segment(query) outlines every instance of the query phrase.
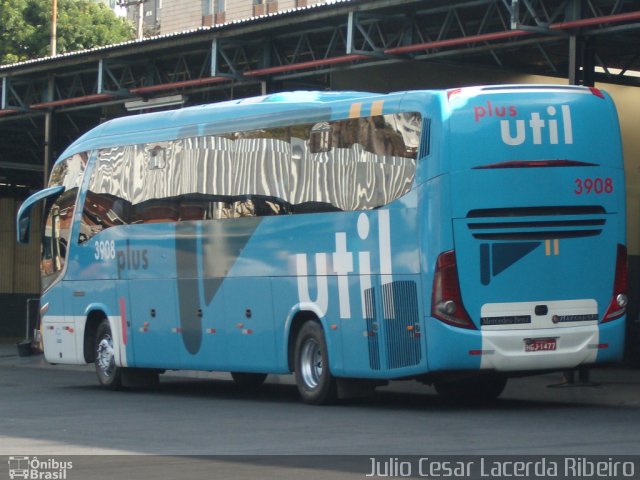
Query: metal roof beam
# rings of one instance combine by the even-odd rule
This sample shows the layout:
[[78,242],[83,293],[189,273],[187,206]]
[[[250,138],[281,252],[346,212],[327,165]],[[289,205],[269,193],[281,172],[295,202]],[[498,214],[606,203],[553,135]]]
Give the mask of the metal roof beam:
[[[47,78],[17,76],[9,82],[9,76],[3,79],[1,116],[14,117],[18,108],[64,108],[94,102],[96,106],[112,102],[117,97],[131,95],[149,95],[174,89],[204,88],[230,81],[245,81],[249,78],[276,75],[282,79],[309,69],[310,74],[325,73],[333,68],[359,62],[376,63],[375,58],[420,60],[449,49],[463,56],[465,49],[473,55],[484,50],[499,65],[508,66],[508,57],[498,57],[496,45],[506,42],[512,48],[522,43],[524,37],[535,37],[542,43],[541,32],[546,36],[579,30],[583,36],[640,29],[640,25],[627,23],[640,20],[640,11],[629,11],[629,1],[602,2],[587,0],[587,15],[596,15],[604,10],[612,15],[582,18],[567,18],[568,0],[561,2],[549,0],[479,0],[464,2],[438,3],[438,7],[419,10],[412,8],[424,3],[412,0],[406,2],[374,0],[370,2],[354,2],[335,8],[320,9],[307,17],[297,33],[283,27],[290,16],[284,15],[261,21],[251,21],[237,29],[233,25],[174,36],[165,42],[171,48],[181,46],[181,51],[171,50],[169,55],[156,56],[153,62],[138,61],[140,49],[127,59],[118,48],[107,48],[97,63],[97,72],[84,67],[70,73],[75,63],[68,62],[55,68],[55,98],[42,101]],[[537,47],[550,72],[558,72],[558,60],[543,48]],[[244,36],[261,28],[262,35],[248,40]],[[521,28],[510,29],[510,20]],[[147,48],[154,42],[150,40],[141,45]],[[89,58],[94,58],[97,52],[90,52]]]
[[347,29],[347,40],[346,51],[347,55],[356,54],[378,56],[385,56],[385,50],[393,45],[403,44],[410,36],[412,24],[410,18],[405,15],[382,15],[351,11],[348,16]]
[[2,90],[0,106],[0,111],[9,113],[10,112],[16,112],[16,113],[27,110],[25,103],[18,92],[13,87],[11,79],[7,77],[2,77]]
[[25,163],[11,162],[0,162],[0,169],[21,170],[26,171],[43,172],[43,165],[38,165]]
[[131,96],[126,86],[128,81],[129,86],[135,85],[136,80],[131,68],[131,64],[127,63],[121,66],[120,76],[118,78],[115,73],[115,66],[111,66],[108,59],[100,59],[98,63],[98,74],[96,82],[95,93],[100,94],[109,94],[113,96]]
[[[223,38],[214,38],[212,42],[212,51],[211,58],[212,63],[211,76],[229,79],[241,79],[243,70],[247,69],[251,62],[251,56],[247,51],[252,48],[261,55],[263,52],[260,47],[264,44],[264,39],[255,40],[252,42],[245,42]],[[259,63],[258,59],[254,57],[253,61]]]

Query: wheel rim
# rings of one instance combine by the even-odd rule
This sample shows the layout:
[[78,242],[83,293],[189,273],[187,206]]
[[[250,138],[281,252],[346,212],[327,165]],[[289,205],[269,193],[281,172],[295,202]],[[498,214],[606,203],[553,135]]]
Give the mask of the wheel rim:
[[308,339],[304,344],[301,353],[301,360],[300,365],[302,378],[305,384],[311,389],[315,389],[318,385],[323,374],[323,362],[322,355],[319,344],[313,339]]
[[100,372],[106,377],[110,377],[112,375],[115,368],[114,354],[113,339],[109,334],[105,334],[97,345],[96,360]]

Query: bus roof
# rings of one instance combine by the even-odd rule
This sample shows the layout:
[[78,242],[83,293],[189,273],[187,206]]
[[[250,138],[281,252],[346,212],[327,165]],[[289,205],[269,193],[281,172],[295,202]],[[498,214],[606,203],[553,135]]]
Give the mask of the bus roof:
[[[228,133],[231,129],[246,130],[273,126],[283,121],[316,122],[329,120],[331,115],[343,111],[360,99],[366,104],[379,98],[385,100],[385,105],[398,104],[408,92],[404,91],[385,94],[355,91],[293,91],[196,106],[174,110],[121,117],[105,122],[86,133],[70,145],[60,156],[58,161],[74,154],[91,150],[129,144],[164,141],[206,134]],[[468,99],[489,94],[522,93],[592,93],[599,96],[599,90],[582,87],[555,85],[496,85],[490,86],[467,87],[445,90],[419,90],[410,92],[423,100],[438,98],[450,104],[455,99]]]
[[277,93],[267,95],[195,106],[174,110],[121,117],[106,122],[87,132],[70,145],[58,159],[62,159],[79,152],[131,142],[121,140],[126,137],[135,137],[137,132],[141,142],[156,140],[147,138],[151,132],[165,132],[164,137],[172,137],[170,131],[174,131],[176,136],[188,136],[197,134],[195,127],[216,123],[223,124],[232,119],[244,119],[255,118],[258,123],[271,116],[281,114],[286,115],[296,111],[303,111],[310,114],[315,111],[330,112],[332,109],[331,104],[340,104],[349,103],[355,100],[383,96],[387,98],[405,93],[389,94],[379,94],[367,92],[347,91],[336,92],[306,91],[297,91],[293,92]]
[[464,97],[468,98],[482,95],[516,93],[524,94],[527,93],[541,93],[545,94],[556,93],[592,94],[602,98],[603,94],[599,89],[592,87],[566,85],[548,84],[507,84],[503,85],[498,85],[476,86],[457,88],[447,90],[447,96],[450,100],[459,97]]

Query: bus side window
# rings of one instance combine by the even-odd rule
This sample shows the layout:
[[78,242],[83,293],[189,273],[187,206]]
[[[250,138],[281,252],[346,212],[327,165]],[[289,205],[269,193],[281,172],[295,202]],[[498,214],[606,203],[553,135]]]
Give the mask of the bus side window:
[[421,135],[422,119],[418,113],[401,113],[256,129],[111,148],[100,151],[89,186],[83,213],[83,225],[79,241],[83,242],[112,226],[139,223],[159,223],[318,213],[374,209],[390,203],[410,191],[415,173],[417,150]]

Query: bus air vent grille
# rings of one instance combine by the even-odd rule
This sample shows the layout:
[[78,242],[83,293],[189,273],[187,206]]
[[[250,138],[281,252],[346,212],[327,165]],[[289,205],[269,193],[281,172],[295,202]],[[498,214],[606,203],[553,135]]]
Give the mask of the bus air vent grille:
[[367,328],[366,332],[367,336],[369,357],[369,365],[372,370],[380,370],[380,353],[378,335],[378,324],[376,316],[375,299],[375,289],[371,288],[366,290],[365,291],[365,311]]
[[[385,305],[384,331],[387,356],[388,368],[392,369],[405,367],[419,364],[421,358],[420,335],[417,327],[419,320],[416,282],[410,281],[398,281],[382,285],[383,301]],[[388,313],[394,314],[387,318]]]
[[543,206],[541,207],[523,207],[503,208],[477,209],[469,211],[466,218],[506,217],[554,216],[594,215],[607,213],[602,206]]
[[542,207],[508,208],[476,210],[469,212],[467,225],[474,238],[484,240],[537,240],[587,237],[600,235],[606,222],[605,212],[602,207],[595,206],[579,206],[577,207]]

